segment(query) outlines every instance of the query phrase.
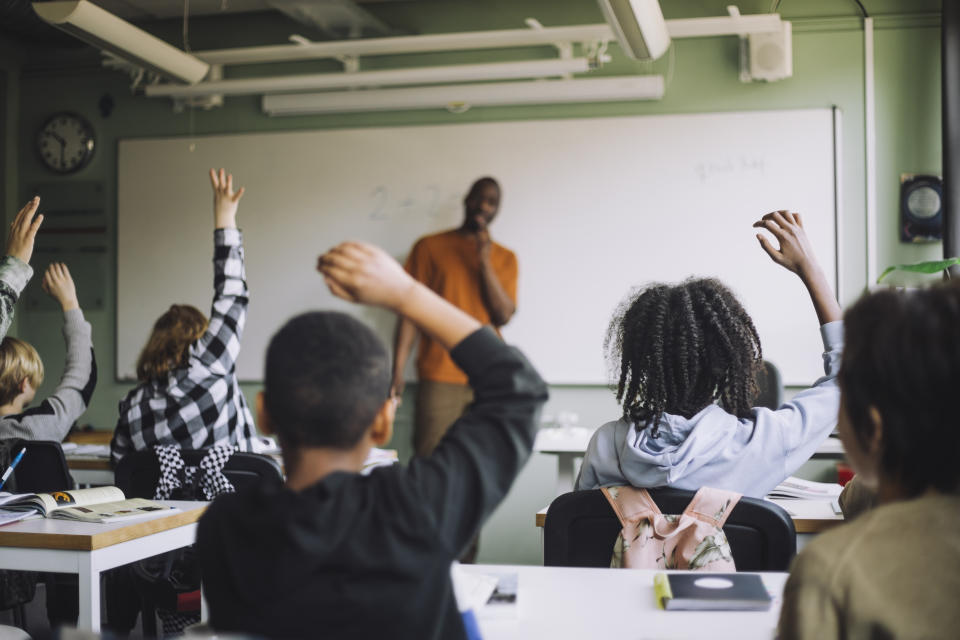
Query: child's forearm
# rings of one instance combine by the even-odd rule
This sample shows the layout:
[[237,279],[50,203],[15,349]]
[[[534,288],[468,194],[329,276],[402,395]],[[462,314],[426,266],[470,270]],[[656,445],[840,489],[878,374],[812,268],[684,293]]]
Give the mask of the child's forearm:
[[821,267],[817,263],[813,263],[801,270],[799,274],[809,293],[820,324],[842,320],[842,310]]
[[441,344],[448,351],[482,326],[477,320],[445,300],[421,283],[416,283],[395,310],[401,316],[409,320],[424,333]]

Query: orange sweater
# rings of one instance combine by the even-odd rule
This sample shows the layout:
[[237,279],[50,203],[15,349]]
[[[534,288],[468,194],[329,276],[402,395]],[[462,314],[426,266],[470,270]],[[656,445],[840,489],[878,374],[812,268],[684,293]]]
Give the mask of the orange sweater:
[[[464,235],[454,229],[420,238],[413,247],[406,263],[406,269],[413,277],[427,286],[442,297],[484,324],[491,324],[489,312],[484,303],[481,280],[479,256],[475,237]],[[467,384],[467,378],[439,343],[421,335],[418,353],[417,365],[418,379],[459,384]],[[518,269],[516,256],[512,251],[494,242],[491,248],[491,261],[494,271],[507,294],[516,303]]]

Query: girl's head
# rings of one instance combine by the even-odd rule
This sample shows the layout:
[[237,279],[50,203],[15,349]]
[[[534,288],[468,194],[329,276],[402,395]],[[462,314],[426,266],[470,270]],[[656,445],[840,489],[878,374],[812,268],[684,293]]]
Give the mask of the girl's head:
[[725,410],[740,417],[747,416],[758,393],[757,377],[763,363],[759,338],[751,319],[731,291],[715,279],[689,279],[678,285],[652,285],[632,295],[620,305],[609,326],[604,346],[612,370],[618,371],[617,399],[621,402],[625,417],[642,429],[650,424],[656,436],[658,421],[664,412],[690,418],[710,404],[719,401]]
[[[21,340],[7,336],[0,343],[0,405],[7,405],[23,392],[29,393],[24,402],[29,403],[33,398],[33,394],[42,383],[44,378],[44,368],[41,360],[37,352],[32,345]],[[24,382],[29,384],[25,389]]]
[[915,496],[931,488],[946,492],[957,491],[960,486],[960,435],[957,394],[960,389],[960,286],[950,285],[906,292],[882,291],[863,298],[845,313],[845,345],[839,377],[841,392],[839,428],[848,457],[866,485],[875,487],[880,477],[887,478],[903,496]]
[[166,376],[169,371],[187,365],[190,345],[202,336],[207,327],[208,320],[201,311],[191,305],[173,305],[156,321],[151,334],[138,359],[137,366],[137,377],[142,382],[160,379]]

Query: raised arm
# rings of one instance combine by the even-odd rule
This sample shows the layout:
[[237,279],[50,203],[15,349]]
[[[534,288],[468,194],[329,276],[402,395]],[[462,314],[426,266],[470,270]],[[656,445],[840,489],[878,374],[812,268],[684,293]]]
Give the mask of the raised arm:
[[197,344],[197,358],[215,374],[224,375],[232,373],[240,350],[240,343],[246,317],[249,295],[245,279],[242,236],[236,225],[236,216],[239,202],[244,192],[244,187],[234,192],[232,175],[221,168],[218,172],[211,168],[209,173],[214,195],[214,296],[208,328]]
[[319,267],[333,293],[344,299],[382,306],[394,311],[447,348],[455,361],[467,374],[476,398],[462,417],[458,419],[432,455],[411,461],[406,475],[422,495],[424,508],[432,515],[431,522],[453,558],[457,557],[505,494],[531,453],[540,407],[547,398],[546,385],[530,364],[517,350],[506,345],[488,328],[481,328],[479,322],[414,280],[387,255],[375,247],[350,243],[340,246],[320,258]]
[[64,314],[63,332],[66,345],[66,360],[63,374],[54,392],[37,406],[21,413],[16,424],[11,424],[4,430],[11,436],[39,440],[62,440],[76,420],[83,414],[90,402],[97,380],[97,372],[92,345],[90,324],[85,321],[79,305],[74,283],[67,267],[62,263],[51,263],[44,275],[42,288],[60,304]]
[[818,379],[811,388],[798,393],[776,410],[754,408],[757,427],[780,434],[782,449],[778,452],[783,463],[782,474],[789,475],[807,461],[822,441],[826,439],[836,426],[839,398],[836,376],[839,370],[843,344],[842,311],[817,260],[804,230],[800,214],[777,210],[766,215],[752,226],[768,230],[777,240],[780,246],[776,249],[768,238],[761,234],[756,235],[761,246],[774,262],[798,275],[806,286],[818,317],[823,345],[824,376]]
[[14,305],[33,273],[32,269],[29,265],[33,250],[35,237],[43,220],[43,214],[35,215],[39,205],[39,196],[34,196],[18,213],[11,225],[5,254],[0,260],[0,340],[5,336],[13,319]]
[[821,325],[842,319],[842,310],[816,257],[805,232],[800,214],[783,210],[766,214],[752,226],[768,230],[777,240],[780,248],[775,248],[768,238],[761,234],[756,234],[761,246],[774,262],[798,275],[807,289]]

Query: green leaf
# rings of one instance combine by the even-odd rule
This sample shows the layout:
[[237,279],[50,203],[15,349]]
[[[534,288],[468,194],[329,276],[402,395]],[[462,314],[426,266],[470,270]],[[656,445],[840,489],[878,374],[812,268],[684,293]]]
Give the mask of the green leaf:
[[954,265],[960,265],[960,257],[953,258],[937,261],[927,261],[911,264],[897,265],[888,267],[877,279],[878,284],[889,274],[894,271],[902,271],[927,274],[931,274],[943,271]]

